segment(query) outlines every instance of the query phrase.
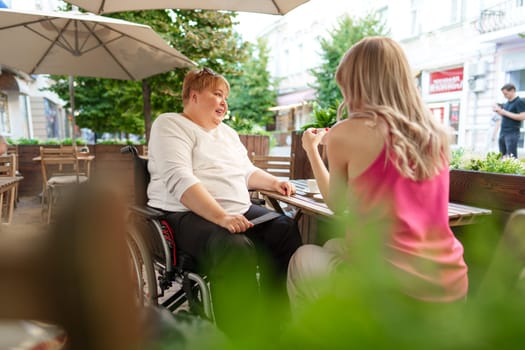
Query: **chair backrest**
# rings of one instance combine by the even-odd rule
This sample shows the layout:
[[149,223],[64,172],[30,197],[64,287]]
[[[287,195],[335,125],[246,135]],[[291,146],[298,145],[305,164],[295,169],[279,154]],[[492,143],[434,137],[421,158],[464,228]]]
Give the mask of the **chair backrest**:
[[40,150],[42,177],[45,184],[51,177],[58,176],[76,175],[78,184],[80,181],[80,176],[83,175],[80,170],[79,163],[75,147],[47,147],[41,146]]
[[6,154],[9,155],[13,154],[15,157],[15,169],[18,173],[19,169],[19,167],[18,154],[19,154],[18,145],[8,145],[7,151]]
[[292,158],[289,156],[280,156],[260,155],[256,155],[252,154],[251,159],[254,165],[259,168],[266,171],[271,174],[278,177],[283,178],[289,179],[292,166]]
[[10,154],[6,155],[0,156],[0,176],[8,177],[12,177],[16,176],[16,155],[14,154]]
[[150,179],[150,175],[147,167],[148,161],[146,157],[140,155],[136,147],[131,145],[129,145],[122,148],[121,151],[123,153],[131,153],[133,158],[134,166],[134,201],[136,205],[146,205],[148,200],[147,195],[147,187],[149,183]]

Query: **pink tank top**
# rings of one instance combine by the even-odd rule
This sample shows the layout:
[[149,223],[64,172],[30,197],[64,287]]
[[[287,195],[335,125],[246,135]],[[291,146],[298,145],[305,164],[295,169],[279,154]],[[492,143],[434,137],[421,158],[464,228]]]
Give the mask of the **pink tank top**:
[[360,202],[362,210],[373,210],[383,207],[390,224],[390,236],[387,242],[387,259],[400,279],[404,293],[419,300],[441,302],[453,301],[465,297],[468,289],[467,267],[463,258],[463,246],[455,237],[448,224],[449,171],[447,166],[435,177],[422,181],[414,181],[401,175],[390,159],[387,159],[385,146],[375,161],[359,176],[348,183]]

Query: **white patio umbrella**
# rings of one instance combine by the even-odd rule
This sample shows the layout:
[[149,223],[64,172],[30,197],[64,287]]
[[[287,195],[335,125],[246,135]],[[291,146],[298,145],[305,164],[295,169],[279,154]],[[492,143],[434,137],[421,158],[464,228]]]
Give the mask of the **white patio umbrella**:
[[[0,41],[4,47],[0,52],[0,64],[12,67],[30,74],[51,74],[134,80],[138,80],[176,68],[193,66],[195,63],[170,46],[149,26],[91,14],[75,12],[57,12],[23,11],[0,9]],[[71,112],[74,112],[74,97],[73,84],[70,83]]]
[[78,6],[88,11],[99,14],[106,13],[153,9],[166,9],[170,8],[185,9],[227,10],[282,15],[301,5],[309,0],[64,0],[70,3]]

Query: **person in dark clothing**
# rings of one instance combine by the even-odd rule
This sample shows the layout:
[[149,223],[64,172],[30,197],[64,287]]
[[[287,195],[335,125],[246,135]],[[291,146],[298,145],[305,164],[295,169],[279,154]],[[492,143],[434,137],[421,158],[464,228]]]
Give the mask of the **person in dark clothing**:
[[517,148],[520,135],[520,128],[523,120],[525,120],[525,103],[516,93],[516,87],[512,84],[509,83],[504,85],[501,89],[502,92],[507,101],[503,106],[497,105],[492,109],[502,117],[500,129],[499,142],[499,151],[504,156],[517,157]]

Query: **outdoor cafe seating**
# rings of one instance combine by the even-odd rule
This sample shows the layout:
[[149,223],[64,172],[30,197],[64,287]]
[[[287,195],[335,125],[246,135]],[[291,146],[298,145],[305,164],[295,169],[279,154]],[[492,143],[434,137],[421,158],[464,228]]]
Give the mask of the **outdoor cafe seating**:
[[93,155],[87,158],[81,159],[76,147],[72,146],[50,147],[40,146],[40,156],[37,160],[41,161],[41,168],[43,185],[42,200],[42,211],[45,216],[47,223],[51,222],[52,215],[57,202],[58,197],[66,191],[70,187],[88,181],[91,172],[90,165]]
[[16,155],[12,154],[0,156],[0,209],[2,221],[8,224],[11,223],[16,200],[18,183],[22,178],[21,176],[17,176],[16,171]]

